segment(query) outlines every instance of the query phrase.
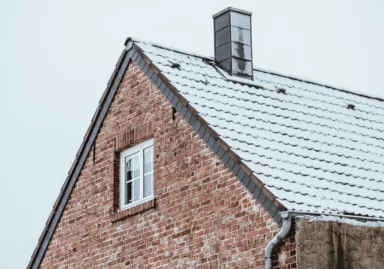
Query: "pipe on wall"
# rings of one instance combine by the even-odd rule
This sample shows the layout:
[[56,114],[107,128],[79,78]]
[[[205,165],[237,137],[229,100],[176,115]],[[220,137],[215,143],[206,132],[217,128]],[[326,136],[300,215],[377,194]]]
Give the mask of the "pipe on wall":
[[282,212],[281,215],[283,219],[283,224],[281,229],[277,235],[271,240],[267,246],[265,253],[265,268],[268,269],[272,269],[273,267],[273,261],[272,257],[274,248],[289,234],[291,228],[292,222],[292,218],[289,212]]

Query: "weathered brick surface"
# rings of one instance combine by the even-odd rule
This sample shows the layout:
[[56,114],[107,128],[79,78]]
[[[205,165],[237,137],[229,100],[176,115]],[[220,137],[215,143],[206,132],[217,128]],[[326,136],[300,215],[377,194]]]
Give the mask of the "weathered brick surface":
[[[211,151],[188,124],[178,114],[174,115],[171,106],[155,87],[135,65],[131,63],[110,108],[96,141],[94,148],[89,155],[44,257],[40,268],[264,268],[264,253],[266,245],[278,231],[278,227],[258,203]],[[154,181],[156,202],[151,203],[128,214],[118,210],[118,166],[116,169],[117,150],[134,144],[154,136]],[[293,258],[294,241],[288,239],[279,249],[281,258],[279,264],[281,268],[292,268]]]
[[274,269],[295,269],[297,268],[296,257],[296,246],[295,233],[295,229],[292,229],[291,233],[276,247],[275,254],[273,258],[274,261],[273,266]]

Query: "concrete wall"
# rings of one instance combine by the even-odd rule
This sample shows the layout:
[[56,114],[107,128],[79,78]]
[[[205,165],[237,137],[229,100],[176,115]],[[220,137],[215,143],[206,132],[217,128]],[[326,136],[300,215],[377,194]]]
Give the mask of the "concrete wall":
[[297,265],[299,269],[384,269],[384,227],[372,227],[353,221],[343,223],[332,221],[311,221],[307,219],[298,219],[296,223]]

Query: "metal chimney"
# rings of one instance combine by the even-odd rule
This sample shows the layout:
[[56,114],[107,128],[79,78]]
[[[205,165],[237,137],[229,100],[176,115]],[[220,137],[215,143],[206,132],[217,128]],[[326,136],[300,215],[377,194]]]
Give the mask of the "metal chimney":
[[215,60],[219,65],[219,66],[225,70],[231,75],[246,78],[253,80],[252,48],[251,16],[251,12],[229,7],[224,10],[214,15],[213,14],[214,26],[214,32]]

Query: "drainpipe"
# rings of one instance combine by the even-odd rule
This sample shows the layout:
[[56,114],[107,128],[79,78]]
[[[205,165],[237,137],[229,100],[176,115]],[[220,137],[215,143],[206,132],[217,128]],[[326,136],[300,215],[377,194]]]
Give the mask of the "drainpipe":
[[265,253],[265,268],[268,269],[272,269],[273,267],[273,261],[272,257],[275,246],[279,244],[289,233],[291,228],[292,222],[292,216],[288,213],[290,212],[281,212],[281,215],[283,220],[283,224],[281,229],[277,235],[271,240],[267,246]]

